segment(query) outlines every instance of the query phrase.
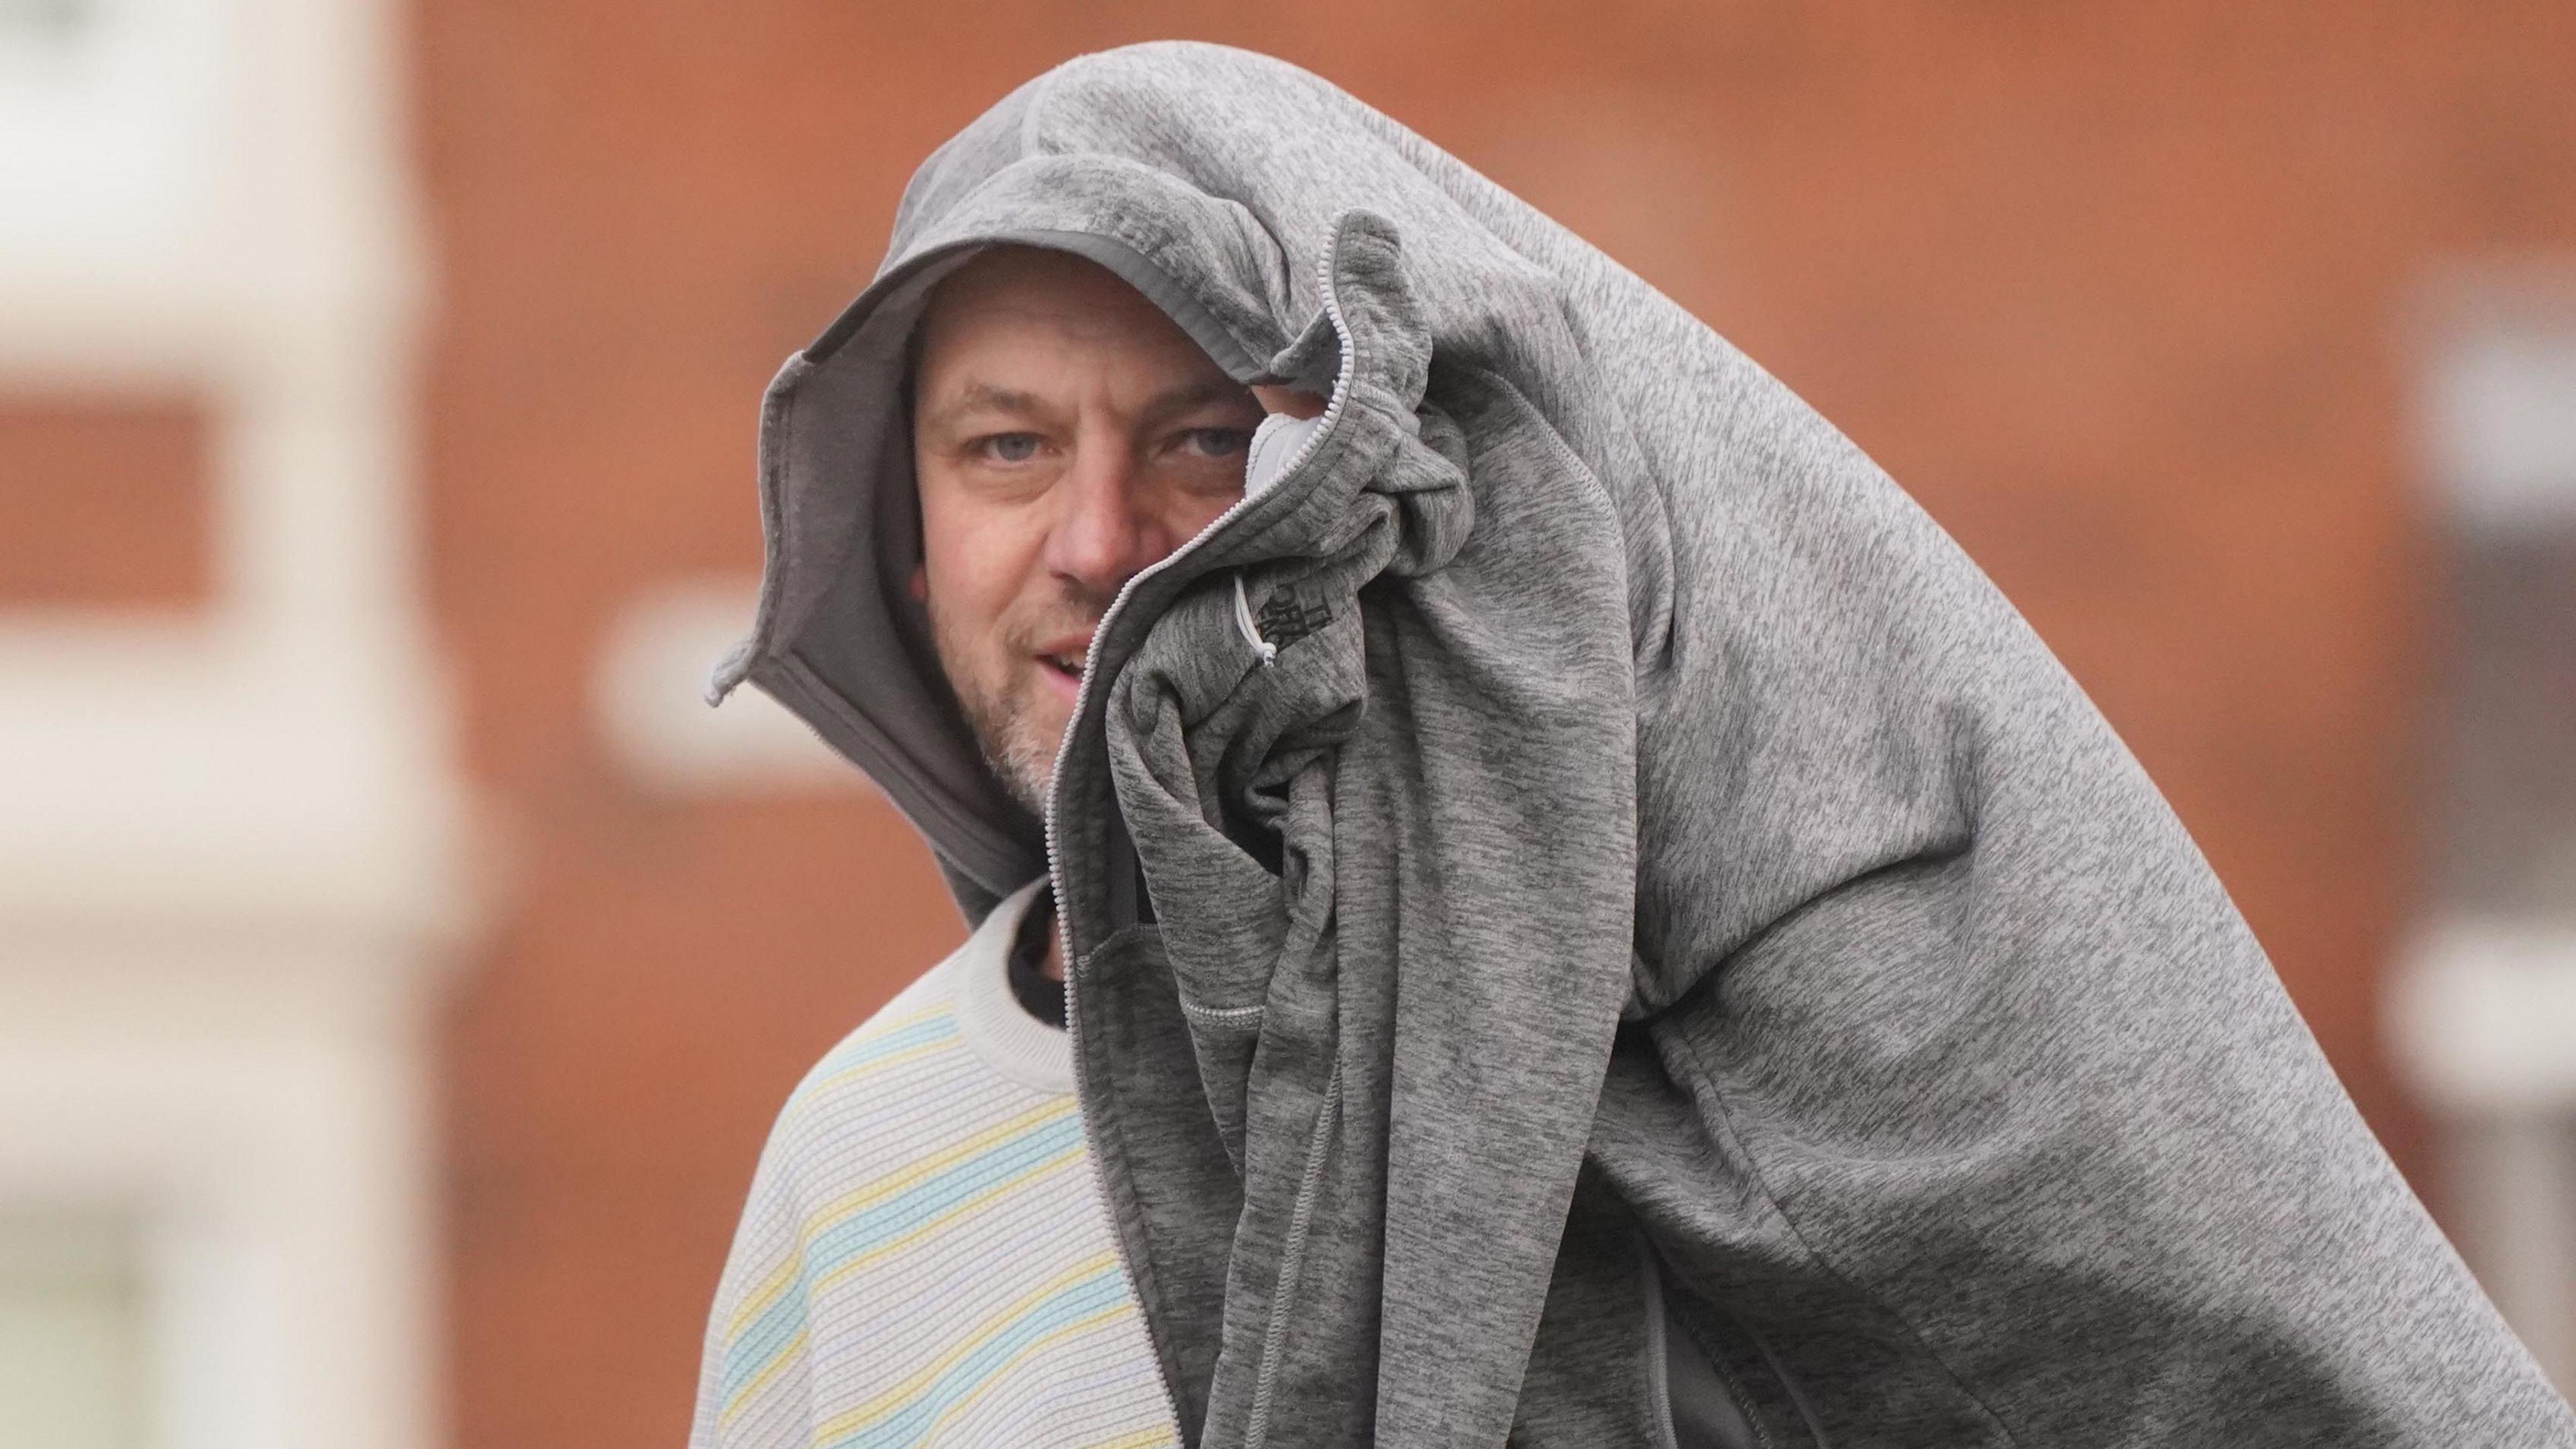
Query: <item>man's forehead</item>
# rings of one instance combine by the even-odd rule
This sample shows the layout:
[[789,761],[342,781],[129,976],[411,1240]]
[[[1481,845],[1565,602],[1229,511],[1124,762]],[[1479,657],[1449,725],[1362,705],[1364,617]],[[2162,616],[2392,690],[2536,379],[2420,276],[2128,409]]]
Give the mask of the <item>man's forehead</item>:
[[929,300],[912,339],[907,382],[923,405],[934,401],[920,391],[926,386],[938,393],[942,411],[972,403],[1004,407],[1042,382],[1068,349],[1144,366],[1160,395],[1187,384],[1192,391],[1232,395],[1242,389],[1155,303],[1106,268],[1070,253],[1021,245],[990,248],[940,282]]
[[1185,336],[1149,299],[1105,267],[1071,253],[1038,247],[1000,244],[982,252],[940,281],[927,301],[918,333],[930,342],[965,328],[1033,324],[1071,331],[1161,329]]

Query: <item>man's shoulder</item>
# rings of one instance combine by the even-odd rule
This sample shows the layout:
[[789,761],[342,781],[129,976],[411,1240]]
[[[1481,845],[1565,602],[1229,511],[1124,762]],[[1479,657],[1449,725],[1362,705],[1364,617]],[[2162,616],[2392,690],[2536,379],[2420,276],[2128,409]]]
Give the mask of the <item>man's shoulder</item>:
[[829,1050],[811,1068],[790,1099],[790,1108],[815,1095],[840,1089],[855,1078],[871,1076],[956,1042],[959,1035],[957,1016],[957,969],[975,943],[971,938],[948,956],[930,967]]
[[[1091,1176],[1062,1033],[1019,1008],[1007,982],[1007,953],[1033,891],[1008,900],[965,946],[920,978],[823,1057],[782,1112],[752,1190],[710,1321],[696,1445],[745,1449],[817,1442],[853,1431],[989,1443],[1060,1442],[1066,1423],[1085,1423],[1091,1442],[1174,1443],[1149,1342],[1120,1265],[1115,1234]],[[970,1402],[978,1430],[951,1421]],[[1034,1045],[1051,1039],[1057,1059],[1042,1062]]]
[[[936,1139],[947,1128],[1030,1103],[1019,1100],[1032,1094],[1052,1098],[1070,1092],[1068,1053],[1061,1081],[1043,1069],[1044,1048],[1062,1051],[1060,1031],[1051,1044],[1044,1029],[1021,1014],[1007,992],[1007,951],[1033,895],[1034,886],[1004,901],[953,953],[926,971],[830,1050],[809,1070],[780,1112],[772,1147],[789,1146],[815,1136],[903,1129],[909,1137]],[[1034,1046],[1040,1069],[1030,1070]]]
[[808,1071],[782,1106],[775,1135],[784,1137],[817,1125],[817,1118],[842,1119],[856,1109],[864,1115],[883,1115],[907,1096],[937,1088],[958,1069],[972,1064],[963,1050],[953,985],[945,976],[955,957],[927,970],[893,1000],[826,1052]]

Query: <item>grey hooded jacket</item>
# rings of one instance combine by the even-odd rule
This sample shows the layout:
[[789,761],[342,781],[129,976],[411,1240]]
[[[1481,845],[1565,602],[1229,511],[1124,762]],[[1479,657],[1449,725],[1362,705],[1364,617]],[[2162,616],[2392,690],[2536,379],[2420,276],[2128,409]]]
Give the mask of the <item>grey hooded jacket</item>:
[[[1186,1436],[1205,1445],[2546,1445],[2576,1444],[2576,1427],[2361,1124],[2214,876],[2120,741],[1995,588],[1869,459],[1717,335],[1605,256],[1417,136],[1311,75],[1258,55],[1177,43],[1086,56],[1022,87],[941,148],[912,180],[879,278],[771,387],[761,425],[768,568],[754,632],[714,685],[757,682],[872,774],[927,835],[969,915],[1051,868],[1066,932],[1081,1101],[1106,1200]],[[907,334],[940,276],[989,243],[1060,247],[1108,266],[1159,304],[1234,376],[1327,392],[1330,408],[1269,482],[1123,591],[1097,633],[1043,833],[987,776],[903,588],[918,547],[900,383]]]

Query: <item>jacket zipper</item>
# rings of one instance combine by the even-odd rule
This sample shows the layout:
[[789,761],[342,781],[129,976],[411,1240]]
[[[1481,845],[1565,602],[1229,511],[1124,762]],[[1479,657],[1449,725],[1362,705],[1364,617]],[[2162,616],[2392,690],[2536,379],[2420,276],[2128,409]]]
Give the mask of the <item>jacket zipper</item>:
[[[1311,455],[1339,418],[1349,394],[1354,356],[1349,330],[1334,291],[1332,269],[1339,242],[1337,227],[1333,244],[1318,261],[1319,298],[1339,340],[1342,356],[1332,395],[1319,423],[1262,494],[1238,499],[1182,546],[1129,578],[1120,588],[1095,629],[1071,720],[1057,750],[1043,822],[1050,888],[1058,901],[1055,926],[1066,967],[1068,1043],[1077,1067],[1077,1087],[1083,1058],[1076,996],[1076,969],[1057,836],[1057,806],[1075,728],[1090,706],[1096,673],[1091,660],[1137,587],[1182,560],[1258,500],[1273,493]],[[1183,1432],[1170,1371],[1149,1327],[1147,1336],[1166,1409],[1177,1431]],[[1110,1202],[1110,1186],[1098,1153],[1089,1153],[1094,1184],[1106,1204]],[[1128,1265],[1131,1290],[1136,1278],[1132,1265]]]

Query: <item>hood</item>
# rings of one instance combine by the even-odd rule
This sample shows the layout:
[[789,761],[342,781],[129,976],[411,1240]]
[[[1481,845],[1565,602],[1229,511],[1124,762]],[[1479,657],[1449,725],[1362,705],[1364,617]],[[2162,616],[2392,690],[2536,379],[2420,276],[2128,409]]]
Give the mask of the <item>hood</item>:
[[1246,207],[1201,189],[1189,175],[1056,153],[1033,122],[1053,75],[1028,84],[930,157],[906,191],[889,251],[874,283],[811,345],[787,361],[767,392],[760,425],[759,482],[767,562],[752,634],[713,672],[710,704],[748,680],[777,698],[874,779],[926,836],[970,919],[1046,869],[1043,826],[994,780],[936,660],[922,611],[904,589],[920,555],[908,428],[899,411],[908,339],[938,281],[989,244],[1056,248],[1099,262],[1151,298],[1236,379],[1291,382],[1329,393],[1335,357],[1308,378],[1280,378],[1271,366],[1300,313],[1314,312],[1312,277]]
[[[747,681],[770,693],[871,776],[926,836],[971,918],[1046,869],[1043,826],[994,781],[937,664],[919,608],[903,591],[919,552],[908,430],[898,408],[907,342],[937,282],[987,244],[1060,248],[1104,265],[1154,301],[1236,379],[1332,394],[1344,360],[1322,305],[1323,265],[1338,225],[1352,212],[1380,220],[1413,256],[1446,254],[1419,272],[1448,282],[1418,294],[1428,331],[1461,358],[1512,350],[1517,339],[1484,335],[1512,296],[1551,309],[1563,283],[1551,266],[1569,260],[1625,278],[1607,258],[1404,128],[1307,72],[1262,56],[1215,46],[1168,42],[1083,58],[1027,83],[937,150],[909,183],[878,277],[812,344],[788,360],[767,391],[761,418],[758,475],[767,562],[751,635],[713,670],[710,704]],[[1214,118],[1187,114],[1196,104],[1251,97],[1261,105]],[[1498,219],[1522,234],[1518,251],[1488,229]],[[1265,105],[1281,124],[1256,123]],[[1347,164],[1360,151],[1380,164]]]

